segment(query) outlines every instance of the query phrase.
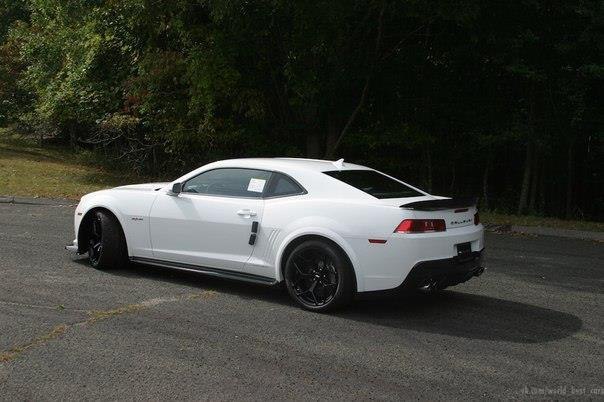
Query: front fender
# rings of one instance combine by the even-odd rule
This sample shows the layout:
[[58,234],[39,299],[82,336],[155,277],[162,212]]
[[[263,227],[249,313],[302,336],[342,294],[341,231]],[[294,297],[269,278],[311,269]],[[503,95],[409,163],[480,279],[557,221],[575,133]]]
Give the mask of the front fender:
[[[122,228],[125,228],[125,222],[124,215],[118,205],[117,199],[109,194],[103,194],[91,193],[90,195],[84,196],[76,208],[74,222],[74,228],[76,239],[79,240],[81,233],[81,224],[92,210],[100,208],[110,211],[118,220]],[[82,252],[82,245],[78,242],[80,250],[78,251]]]

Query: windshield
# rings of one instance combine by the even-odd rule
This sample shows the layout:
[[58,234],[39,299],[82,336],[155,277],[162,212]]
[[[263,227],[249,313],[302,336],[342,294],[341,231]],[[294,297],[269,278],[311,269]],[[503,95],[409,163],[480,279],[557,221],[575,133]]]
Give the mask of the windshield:
[[425,195],[404,184],[376,171],[370,170],[344,170],[342,171],[328,171],[324,173],[349,185],[354,187],[379,199],[396,198],[404,198],[422,196]]

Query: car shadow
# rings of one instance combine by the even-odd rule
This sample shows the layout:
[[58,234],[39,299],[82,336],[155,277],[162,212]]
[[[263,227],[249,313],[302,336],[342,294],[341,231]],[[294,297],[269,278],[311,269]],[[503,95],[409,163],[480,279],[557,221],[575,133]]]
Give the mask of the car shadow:
[[[583,324],[577,316],[551,309],[503,299],[458,291],[447,290],[436,294],[410,293],[395,296],[359,298],[349,307],[331,314],[339,318],[388,327],[476,340],[503,341],[518,343],[543,343],[565,338],[579,331]],[[248,299],[286,305],[297,308],[283,287],[270,287],[222,279],[194,273],[167,269],[141,264],[133,264],[127,269],[107,272],[111,274],[128,277],[144,277],[150,280],[173,283],[231,294]],[[74,260],[81,264],[86,264],[85,260]]]
[[383,326],[478,340],[503,341],[518,343],[542,343],[565,338],[579,331],[584,324],[577,316],[555,310],[509,300],[457,291],[447,290],[436,294],[413,293],[401,296],[359,301],[350,309],[337,313],[339,317]]

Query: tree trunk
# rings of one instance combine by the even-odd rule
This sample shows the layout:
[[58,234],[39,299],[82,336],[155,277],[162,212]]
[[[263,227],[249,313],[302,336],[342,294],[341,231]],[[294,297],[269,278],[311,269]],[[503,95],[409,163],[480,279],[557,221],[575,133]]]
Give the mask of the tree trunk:
[[539,190],[538,204],[537,202],[538,207],[538,211],[545,213],[547,208],[546,199],[546,184],[545,180],[546,176],[544,173],[547,170],[544,165],[544,160],[542,160],[541,167],[541,173],[539,176]]
[[534,164],[535,134],[535,84],[534,81],[531,85],[529,95],[529,104],[527,120],[527,141],[523,177],[517,212],[518,215],[525,213],[529,201],[530,183],[532,175],[532,169]]
[[540,172],[539,163],[540,160],[539,156],[539,152],[537,148],[535,148],[533,159],[533,163],[531,184],[528,209],[531,213],[535,213],[535,208],[537,195],[537,191],[538,177]]
[[425,151],[426,174],[426,178],[427,192],[430,193],[432,192],[432,162],[430,149],[428,146]]
[[69,127],[69,136],[70,146],[73,150],[75,148],[76,144],[77,132],[76,128],[75,123],[71,123]]
[[158,170],[157,167],[157,160],[156,149],[154,145],[152,148],[152,166],[151,168],[153,175],[156,175]]
[[324,156],[327,158],[335,159],[335,152],[337,149],[337,143],[340,132],[339,131],[339,123],[335,117],[332,113],[328,113],[327,118],[327,129],[325,141],[325,148],[327,151]]
[[574,182],[573,178],[574,174],[574,140],[569,145],[568,149],[567,168],[567,177],[566,200],[566,218],[570,220],[573,216],[573,192]]
[[519,215],[524,213],[526,209],[530,187],[530,182],[532,170],[533,160],[534,146],[533,142],[529,138],[526,148],[523,179],[522,183],[521,190],[517,212]]
[[306,139],[306,153],[308,158],[316,158],[320,157],[321,153],[321,144],[320,137],[318,132],[315,132],[307,134]]
[[449,189],[449,191],[452,195],[454,192],[456,181],[456,164],[455,159],[452,164],[451,171],[451,179]]
[[357,105],[353,111],[347,122],[337,138],[335,138],[335,141],[332,141],[333,145],[328,144],[325,155],[326,159],[332,159],[342,140],[356,119],[358,114],[364,106],[366,96],[369,86],[370,80],[370,76],[368,76],[362,91],[361,96]]
[[482,182],[482,189],[483,205],[485,210],[489,210],[488,191],[488,179],[491,167],[492,161],[492,155],[490,149],[487,155],[487,159],[483,173]]
[[359,100],[352,113],[332,146],[326,148],[325,157],[329,159],[333,158],[337,149],[340,145],[342,140],[345,136],[356,119],[359,113],[362,109],[366,100],[367,94],[370,84],[371,78],[376,68],[379,57],[379,53],[382,39],[383,27],[383,20],[385,9],[385,2],[379,12],[377,32],[373,57],[371,62]]

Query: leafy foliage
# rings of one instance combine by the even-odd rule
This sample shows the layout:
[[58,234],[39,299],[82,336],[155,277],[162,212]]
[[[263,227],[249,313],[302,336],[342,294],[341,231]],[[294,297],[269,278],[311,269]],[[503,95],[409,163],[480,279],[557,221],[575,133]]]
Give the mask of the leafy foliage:
[[581,218],[604,218],[602,145],[604,57],[604,11],[600,0],[502,2],[467,0],[461,2],[404,0],[312,1],[258,0],[0,0],[0,124],[16,123],[69,142],[72,146],[96,150],[119,166],[144,173],[163,175],[182,171],[214,159],[243,156],[276,156],[341,157],[376,166],[439,194],[480,193],[485,206],[492,209]]

